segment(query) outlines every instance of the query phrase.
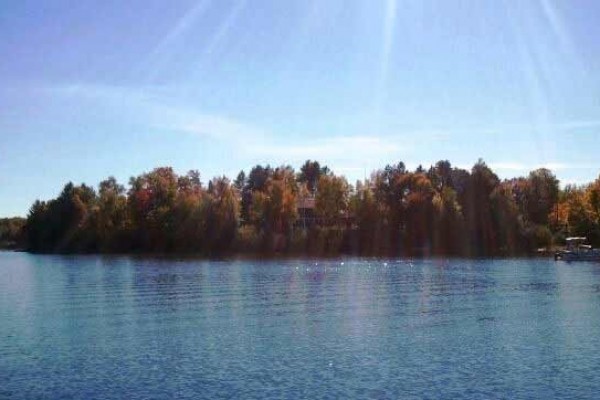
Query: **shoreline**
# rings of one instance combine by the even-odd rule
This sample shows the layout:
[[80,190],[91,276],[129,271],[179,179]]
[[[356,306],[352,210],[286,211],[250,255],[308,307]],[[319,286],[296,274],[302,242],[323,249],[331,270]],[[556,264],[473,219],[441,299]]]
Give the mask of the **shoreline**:
[[482,256],[456,255],[433,254],[416,256],[407,254],[387,255],[338,254],[332,255],[315,255],[298,253],[286,254],[235,253],[210,256],[198,253],[158,253],[148,252],[138,253],[134,252],[114,253],[109,252],[69,253],[55,253],[33,252],[23,249],[0,249],[0,252],[6,252],[25,253],[31,255],[73,257],[94,257],[171,260],[226,261],[284,261],[288,260],[327,261],[340,261],[356,259],[367,260],[488,260],[531,259],[552,258],[552,252],[544,253],[537,253],[504,255]]

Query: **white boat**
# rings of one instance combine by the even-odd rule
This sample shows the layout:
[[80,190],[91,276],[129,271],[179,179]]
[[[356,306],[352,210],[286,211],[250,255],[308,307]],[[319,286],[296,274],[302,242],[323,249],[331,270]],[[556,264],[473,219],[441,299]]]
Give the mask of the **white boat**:
[[563,250],[557,251],[554,256],[555,260],[574,261],[600,261],[600,249],[594,249],[591,245],[587,244],[587,237],[570,237],[566,239],[566,248]]

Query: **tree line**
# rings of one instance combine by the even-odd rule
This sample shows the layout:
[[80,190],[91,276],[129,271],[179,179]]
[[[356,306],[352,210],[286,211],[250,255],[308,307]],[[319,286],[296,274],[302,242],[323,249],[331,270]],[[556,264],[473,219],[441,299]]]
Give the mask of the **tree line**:
[[10,249],[17,248],[23,240],[23,229],[25,225],[26,219],[19,217],[15,217],[11,218],[0,218],[0,249]]
[[532,171],[525,177],[501,180],[481,159],[469,170],[454,167],[447,161],[440,161],[426,169],[421,166],[411,171],[401,162],[373,172],[370,178],[352,184],[316,161],[307,160],[297,173],[291,166],[256,165],[247,173],[242,170],[233,181],[224,176],[213,178],[204,185],[197,170],[178,176],[171,167],[161,167],[131,178],[127,188],[110,177],[95,187],[67,183],[56,198],[46,201],[37,200],[31,207],[19,237],[24,248],[32,252],[53,253],[191,253],[209,256],[234,254],[382,255],[436,255],[479,256],[517,255],[564,243],[564,237],[572,235],[586,236],[595,244],[600,244],[600,178],[588,185],[559,187],[559,181],[550,170],[543,168]]

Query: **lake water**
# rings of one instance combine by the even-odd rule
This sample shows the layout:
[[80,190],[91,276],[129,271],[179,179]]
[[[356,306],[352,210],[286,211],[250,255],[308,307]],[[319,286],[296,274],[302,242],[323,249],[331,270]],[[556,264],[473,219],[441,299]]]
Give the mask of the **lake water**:
[[191,398],[312,398],[482,398],[599,398],[600,386],[600,264],[555,262],[543,259],[487,260],[381,260],[205,261],[83,256],[38,256],[21,253],[0,253],[0,398],[146,399]]

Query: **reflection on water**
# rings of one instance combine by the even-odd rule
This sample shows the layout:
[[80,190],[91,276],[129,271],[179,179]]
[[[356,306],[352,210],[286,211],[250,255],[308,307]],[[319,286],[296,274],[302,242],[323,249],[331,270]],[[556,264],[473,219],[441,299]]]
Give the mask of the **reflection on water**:
[[594,398],[600,391],[600,380],[596,373],[600,365],[600,265],[591,263],[569,264],[545,260],[374,260],[370,259],[220,262],[126,258],[39,256],[17,253],[0,253],[0,398],[351,398]]

